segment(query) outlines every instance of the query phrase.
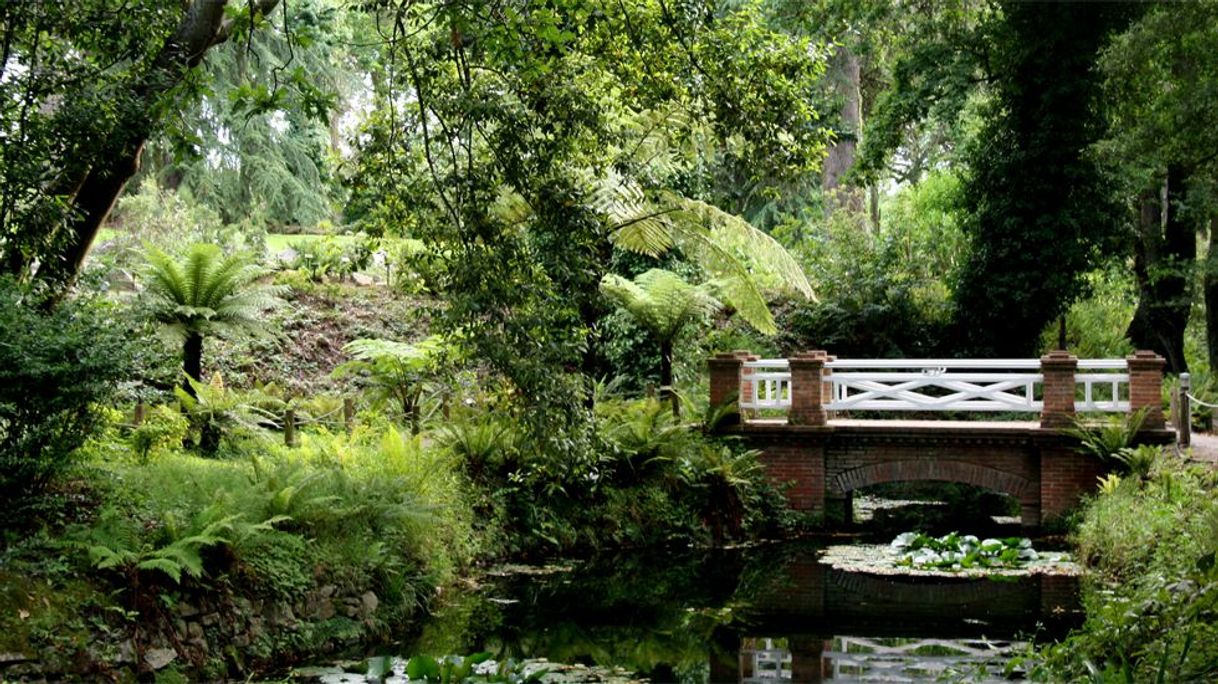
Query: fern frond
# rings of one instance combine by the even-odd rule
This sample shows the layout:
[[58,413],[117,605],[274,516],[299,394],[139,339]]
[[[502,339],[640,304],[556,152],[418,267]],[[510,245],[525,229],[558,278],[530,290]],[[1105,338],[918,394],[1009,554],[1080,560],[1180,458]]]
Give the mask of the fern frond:
[[613,274],[606,275],[600,285],[601,292],[614,304],[626,311],[655,336],[657,340],[665,341],[673,339],[684,326],[698,319],[707,317],[720,309],[723,305],[705,287],[692,285],[674,273],[661,269],[652,269],[638,276],[632,281]]
[[683,236],[688,232],[699,233],[708,237],[707,243],[716,245],[721,253],[729,254],[746,265],[750,274],[756,279],[761,290],[769,292],[785,292],[816,300],[812,286],[799,262],[774,238],[753,226],[743,219],[710,204],[673,193],[664,193],[663,202],[676,208],[681,219],[675,222]]
[[[176,584],[180,584],[182,571],[184,567],[181,563],[173,559],[162,557],[153,557],[142,561],[136,565],[137,569],[145,571],[159,571],[170,577]],[[201,573],[201,561],[200,563],[200,575]]]

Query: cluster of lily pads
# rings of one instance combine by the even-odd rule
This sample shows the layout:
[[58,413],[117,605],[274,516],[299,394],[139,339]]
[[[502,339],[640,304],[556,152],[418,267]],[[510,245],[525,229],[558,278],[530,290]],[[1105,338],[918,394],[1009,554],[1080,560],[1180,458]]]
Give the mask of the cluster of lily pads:
[[450,655],[437,658],[420,654],[409,658],[381,656],[358,662],[350,662],[328,667],[306,667],[293,670],[291,680],[321,684],[590,684],[642,684],[642,680],[620,667],[601,667],[555,663],[543,658],[493,660],[490,653],[478,653],[465,656]]
[[906,532],[897,536],[889,545],[890,551],[899,556],[896,565],[924,569],[957,570],[977,568],[1018,568],[1039,559],[1040,555],[1034,550],[1030,539],[1014,537],[1000,539],[990,538],[979,540],[977,536],[952,533],[938,538],[915,532]]

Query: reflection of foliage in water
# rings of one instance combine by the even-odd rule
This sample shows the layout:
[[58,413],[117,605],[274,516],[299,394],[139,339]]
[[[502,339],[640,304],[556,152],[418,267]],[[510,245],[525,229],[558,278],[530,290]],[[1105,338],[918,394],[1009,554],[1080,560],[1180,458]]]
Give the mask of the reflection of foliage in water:
[[561,573],[544,577],[515,575],[491,579],[480,592],[454,596],[427,626],[410,652],[436,654],[487,650],[497,659],[544,657],[556,662],[622,667],[664,681],[705,681],[716,629],[735,620],[741,611],[737,591],[741,578],[738,554],[714,554],[713,558],[692,554],[662,561],[649,555],[616,558],[609,562],[589,563],[573,573]]

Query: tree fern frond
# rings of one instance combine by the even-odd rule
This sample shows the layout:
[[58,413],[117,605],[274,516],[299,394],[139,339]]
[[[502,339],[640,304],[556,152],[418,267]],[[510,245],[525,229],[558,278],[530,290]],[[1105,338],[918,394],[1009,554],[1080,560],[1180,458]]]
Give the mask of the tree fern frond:
[[219,259],[211,268],[206,281],[200,283],[196,304],[215,308],[218,302],[222,301],[225,297],[239,290],[243,285],[254,280],[262,273],[261,269],[251,263],[250,258],[240,255],[233,255]]
[[216,261],[221,257],[221,251],[218,246],[209,244],[195,244],[190,247],[186,256],[186,265],[184,272],[186,291],[186,298],[182,303],[193,305],[198,305],[201,291],[205,288]]
[[692,230],[707,235],[709,243],[716,245],[720,254],[729,254],[745,264],[762,291],[784,291],[816,300],[814,291],[802,267],[782,245],[764,231],[759,230],[740,217],[733,215],[705,202],[688,198],[675,193],[665,193],[663,203],[676,207],[681,220],[674,221],[683,235]]
[[705,287],[692,285],[674,273],[661,269],[652,269],[638,276],[632,281],[613,274],[605,275],[600,286],[602,292],[610,301],[630,314],[658,340],[664,341],[673,339],[685,325],[713,314],[723,305]]
[[605,177],[597,181],[592,197],[593,208],[609,217],[612,227],[611,239],[614,245],[626,250],[655,257],[675,247],[670,216],[672,209],[658,208],[649,201],[638,184],[624,178],[615,171],[610,171]]
[[182,302],[186,301],[188,296],[184,277],[177,263],[164,252],[154,247],[148,247],[147,256],[149,266],[146,272],[149,282],[149,287],[167,299]]

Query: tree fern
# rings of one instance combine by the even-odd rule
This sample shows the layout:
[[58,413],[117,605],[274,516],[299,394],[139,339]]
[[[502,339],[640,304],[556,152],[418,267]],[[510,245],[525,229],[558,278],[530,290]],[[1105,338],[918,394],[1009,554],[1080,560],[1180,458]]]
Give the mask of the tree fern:
[[[200,380],[203,336],[224,331],[259,332],[265,329],[263,312],[282,303],[280,297],[287,288],[256,282],[267,273],[247,254],[224,255],[216,245],[196,244],[188,248],[183,261],[179,262],[158,249],[149,247],[145,272],[148,298],[152,301],[154,316],[170,332],[183,340],[183,363],[185,376]],[[188,384],[185,389],[193,395],[194,389]]]
[[352,361],[340,365],[334,372],[335,377],[358,376],[366,382],[374,401],[378,403],[394,402],[411,424],[412,432],[418,433],[422,418],[422,397],[446,349],[440,337],[432,336],[413,344],[381,339],[357,339],[344,346],[344,350],[353,357]]
[[611,225],[611,241],[618,248],[654,257],[676,248],[719,282],[719,294],[748,324],[769,335],[777,331],[766,301],[768,295],[783,293],[814,299],[813,289],[799,263],[777,241],[742,218],[711,205],[670,190],[648,191],[643,182],[661,188],[682,169],[682,163],[698,158],[698,132],[690,129],[688,119],[678,115],[644,111],[627,115],[623,124],[628,142],[623,149],[620,167],[634,171],[629,176],[612,169],[593,181],[592,206],[607,217]]
[[650,332],[657,341],[673,339],[686,325],[714,314],[722,305],[712,293],[712,285],[694,286],[676,274],[662,269],[652,269],[638,276],[632,281],[613,274],[606,275],[601,284],[601,291],[612,303],[626,311]]
[[652,269],[638,276],[632,281],[613,274],[605,275],[600,284],[601,292],[614,304],[625,311],[646,328],[661,348],[661,388],[663,396],[671,398],[674,415],[678,412],[678,401],[673,389],[672,361],[674,341],[686,326],[709,317],[723,307],[712,291],[718,284],[692,285],[674,273],[661,269]]

